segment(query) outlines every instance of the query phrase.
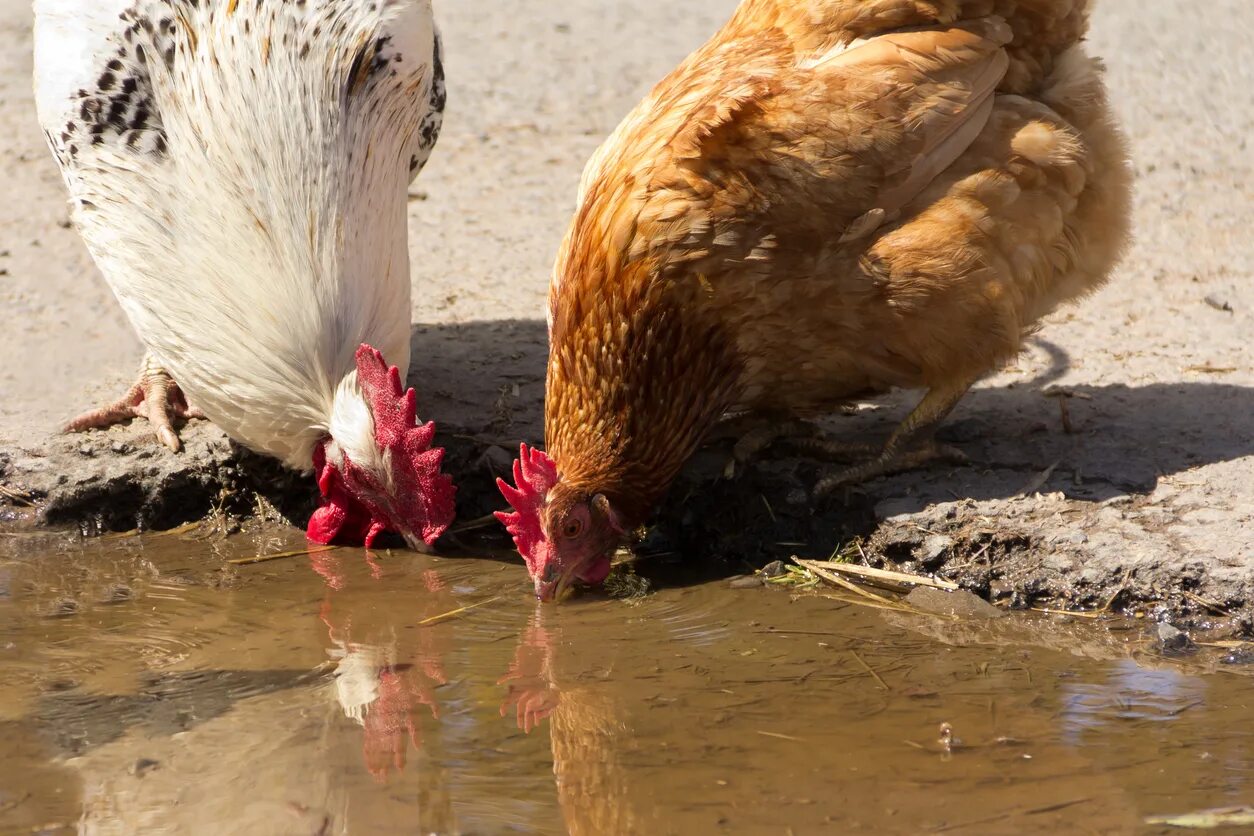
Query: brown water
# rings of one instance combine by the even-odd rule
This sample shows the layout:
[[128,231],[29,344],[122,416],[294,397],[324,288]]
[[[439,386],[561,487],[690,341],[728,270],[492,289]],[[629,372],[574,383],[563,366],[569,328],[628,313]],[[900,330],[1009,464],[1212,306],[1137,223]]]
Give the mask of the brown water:
[[[287,531],[214,540],[186,534],[95,539],[0,537],[0,831],[79,830],[91,833],[808,833],[813,832],[1154,833],[1145,816],[1254,802],[1254,701],[1249,668],[1218,663],[1219,649],[1171,662],[1150,654],[1141,627],[1022,617],[979,623],[873,610],[814,595],[670,577],[662,590],[631,602],[590,595],[554,609],[529,602],[521,565],[340,550],[237,567],[227,560],[304,546]],[[939,738],[942,722],[953,728],[949,746]]]

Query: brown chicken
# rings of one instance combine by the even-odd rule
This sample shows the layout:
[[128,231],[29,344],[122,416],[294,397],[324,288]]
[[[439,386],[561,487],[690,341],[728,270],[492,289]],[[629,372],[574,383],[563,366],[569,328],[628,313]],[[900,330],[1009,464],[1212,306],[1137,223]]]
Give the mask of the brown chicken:
[[977,379],[1014,356],[1035,323],[1061,303],[1085,295],[1104,283],[1127,241],[1130,180],[1125,144],[1107,102],[1100,63],[1083,50],[1088,3],[1078,0],[746,0],[726,26],[654,89],[592,158],[584,173],[576,214],[558,255],[551,287],[546,419],[547,454],[527,449],[515,469],[517,488],[502,487],[517,512],[502,516],[530,567],[541,599],[557,594],[576,577],[593,583],[605,577],[610,552],[650,513],[692,452],[722,416],[735,412],[768,417],[777,429],[867,394],[902,386],[926,391],[917,407],[867,462],[821,481],[815,492],[927,461],[948,451],[931,442],[932,431]]

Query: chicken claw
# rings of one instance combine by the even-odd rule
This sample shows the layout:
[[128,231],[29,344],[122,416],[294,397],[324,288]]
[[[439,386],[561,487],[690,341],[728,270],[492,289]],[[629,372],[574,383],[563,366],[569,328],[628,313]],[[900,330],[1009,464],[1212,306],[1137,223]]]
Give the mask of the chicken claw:
[[931,437],[937,427],[949,414],[974,383],[975,378],[962,378],[929,389],[921,401],[896,429],[875,458],[822,479],[815,485],[814,494],[816,498],[826,497],[834,490],[880,476],[912,469],[935,462],[965,463],[969,460],[963,452],[951,446],[938,443]]
[[758,424],[742,434],[733,447],[732,455],[724,469],[724,478],[733,479],[740,468],[777,442],[786,439],[798,438],[808,440],[814,437],[819,430],[813,424],[796,419],[785,419],[781,421],[769,421]]
[[821,429],[812,423],[795,418],[768,422],[757,426],[742,435],[735,444],[732,455],[724,469],[724,478],[732,479],[740,468],[777,443],[783,444],[798,453],[829,461],[855,461],[872,457],[879,453],[879,448],[871,445],[840,442],[824,437]]
[[838,472],[822,479],[815,485],[814,494],[816,498],[824,498],[839,488],[854,485],[877,477],[910,470],[934,463],[964,464],[970,461],[964,452],[955,447],[930,440],[913,449],[892,451],[886,449],[874,459]]
[[92,429],[101,429],[135,418],[146,418],[153,426],[157,440],[174,452],[180,451],[183,445],[173,427],[173,418],[202,419],[207,418],[200,409],[189,404],[182,390],[165,369],[150,355],[146,355],[140,373],[140,378],[123,397],[111,404],[85,413],[70,421],[64,428],[66,433],[80,432]]

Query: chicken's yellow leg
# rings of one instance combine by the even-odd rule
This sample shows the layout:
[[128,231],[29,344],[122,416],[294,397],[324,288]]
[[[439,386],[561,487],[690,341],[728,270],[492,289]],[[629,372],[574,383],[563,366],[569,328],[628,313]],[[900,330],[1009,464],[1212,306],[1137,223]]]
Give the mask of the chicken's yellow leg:
[[814,492],[817,498],[824,497],[836,489],[887,474],[915,468],[934,461],[966,462],[965,454],[953,447],[936,443],[930,436],[972,386],[975,379],[962,378],[958,381],[929,389],[915,409],[905,418],[888,439],[878,456],[870,461],[838,472],[822,479],[816,484]]

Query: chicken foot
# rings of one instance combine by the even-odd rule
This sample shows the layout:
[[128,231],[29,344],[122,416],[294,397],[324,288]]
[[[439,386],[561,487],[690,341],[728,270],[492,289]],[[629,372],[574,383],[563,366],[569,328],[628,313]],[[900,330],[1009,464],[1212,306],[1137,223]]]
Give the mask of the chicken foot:
[[957,382],[931,388],[915,408],[894,431],[875,458],[821,479],[814,488],[815,498],[823,498],[837,489],[881,476],[912,469],[935,462],[965,463],[968,459],[962,451],[954,447],[936,442],[931,436],[974,383],[974,379],[962,379]]
[[178,384],[151,354],[146,354],[140,372],[140,379],[119,400],[100,408],[84,413],[71,421],[63,428],[66,433],[82,432],[91,429],[101,429],[136,418],[146,418],[153,426],[156,439],[175,453],[182,449],[182,444],[173,427],[173,418],[202,419],[207,418],[200,409],[190,404]]
[[872,445],[839,442],[824,437],[821,428],[812,423],[796,418],[760,419],[752,428],[740,434],[724,472],[724,478],[732,479],[739,468],[775,444],[781,443],[800,453],[831,461],[853,461],[867,458],[876,454],[880,449]]

